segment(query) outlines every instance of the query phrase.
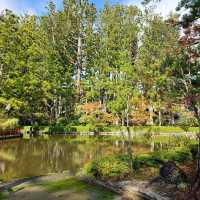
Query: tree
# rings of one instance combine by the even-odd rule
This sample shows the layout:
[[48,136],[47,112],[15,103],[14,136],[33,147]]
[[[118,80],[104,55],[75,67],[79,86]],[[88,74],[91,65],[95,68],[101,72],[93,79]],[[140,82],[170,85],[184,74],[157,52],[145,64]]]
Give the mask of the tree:
[[149,124],[152,125],[154,124],[154,111],[158,110],[159,116],[159,120],[160,120],[159,124],[161,124],[161,108],[165,98],[164,92],[164,88],[168,87],[170,79],[170,73],[171,57],[173,57],[176,51],[177,46],[178,34],[178,30],[172,26],[162,19],[162,17],[149,13],[148,16],[145,16],[147,19],[145,23],[146,25],[144,28],[144,33],[142,37],[141,45],[139,51],[139,55],[137,59],[137,72],[140,82],[142,88],[143,94],[148,102],[149,106],[148,111],[149,109]]
[[138,25],[139,21],[139,11],[136,7],[132,6],[129,7],[120,5],[112,6],[106,4],[104,8],[101,12],[97,25],[97,32],[96,37],[99,42],[96,55],[94,58],[94,62],[95,64],[90,70],[89,82],[91,83],[90,89],[87,94],[91,95],[91,100],[95,101],[99,101],[103,106],[105,112],[110,112],[124,124],[125,120],[128,124],[128,113],[130,112],[128,103],[128,99],[133,95],[135,83],[133,79],[134,77],[134,63],[137,52],[138,39],[139,27]]
[[183,86],[183,93],[185,100],[186,105],[193,111],[199,125],[199,147],[197,167],[198,173],[199,178],[200,176],[200,70],[199,72],[200,66],[200,58],[199,54],[200,50],[200,26],[199,21],[200,15],[199,10],[200,2],[197,0],[193,1],[189,0],[182,0],[179,4],[178,10],[185,7],[189,12],[182,17],[181,24],[184,30],[185,35],[179,40],[181,44],[184,49],[181,53],[179,58],[180,62],[177,67],[179,71],[179,80],[182,80]]

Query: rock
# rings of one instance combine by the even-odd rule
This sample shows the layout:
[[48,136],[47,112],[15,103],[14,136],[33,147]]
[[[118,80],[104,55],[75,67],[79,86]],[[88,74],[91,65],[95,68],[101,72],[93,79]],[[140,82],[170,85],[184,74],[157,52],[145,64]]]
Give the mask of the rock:
[[171,161],[169,161],[167,162],[161,167],[160,171],[160,175],[165,181],[166,182],[171,184],[175,184],[177,185],[183,182],[186,182],[187,178],[187,177],[183,171],[176,165],[177,164]]

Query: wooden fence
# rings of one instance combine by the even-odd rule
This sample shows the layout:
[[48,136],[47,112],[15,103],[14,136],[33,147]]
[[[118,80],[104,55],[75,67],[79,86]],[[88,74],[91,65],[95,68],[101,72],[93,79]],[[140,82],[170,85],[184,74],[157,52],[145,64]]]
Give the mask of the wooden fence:
[[11,138],[22,137],[23,135],[20,129],[18,128],[14,129],[0,129],[0,139],[6,139]]

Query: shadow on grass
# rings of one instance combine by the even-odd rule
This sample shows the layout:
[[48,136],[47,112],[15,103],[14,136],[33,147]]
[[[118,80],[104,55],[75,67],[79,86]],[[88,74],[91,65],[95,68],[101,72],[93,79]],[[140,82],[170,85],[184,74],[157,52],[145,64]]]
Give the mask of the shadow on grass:
[[[109,191],[102,187],[98,187],[96,186],[90,185],[82,181],[78,180],[77,180],[74,178],[69,178],[67,179],[54,182],[45,182],[40,184],[40,186],[43,186],[48,192],[53,193],[61,191],[70,191],[73,193],[78,193],[82,194],[82,197],[86,196],[89,198],[87,199],[96,200],[103,200],[101,199],[108,200],[112,200],[115,198],[116,194],[113,194],[115,193]],[[81,200],[81,198],[79,199]],[[84,198],[82,199],[84,200]],[[85,200],[87,200],[86,198]]]
[[63,200],[112,200],[116,199],[117,195],[114,193],[109,191],[102,187],[98,187],[93,185],[88,184],[75,178],[67,178],[63,180],[53,181],[38,181],[38,182],[34,180],[30,185],[26,185],[25,187],[20,187],[24,185],[18,186],[17,187],[15,191],[13,187],[12,193],[11,191],[8,198],[8,196],[1,196],[1,192],[0,195],[0,200],[8,199],[11,200],[19,200],[23,199],[32,200],[42,200],[46,199],[51,200],[58,200],[56,199]]

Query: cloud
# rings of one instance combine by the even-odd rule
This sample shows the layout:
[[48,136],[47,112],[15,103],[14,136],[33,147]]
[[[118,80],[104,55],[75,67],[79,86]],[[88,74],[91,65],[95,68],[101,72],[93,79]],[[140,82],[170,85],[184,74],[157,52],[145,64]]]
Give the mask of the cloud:
[[159,3],[158,4],[156,10],[156,12],[163,15],[164,16],[170,15],[169,14],[170,12],[174,12],[175,11],[178,4],[179,0],[170,0],[172,1],[167,0],[163,0]]
[[[161,2],[156,4],[155,12],[161,14],[162,16],[166,16],[170,14],[168,13],[175,11],[176,8],[178,4],[179,0],[162,0]],[[139,0],[124,0],[123,3],[127,5],[136,5],[140,7],[141,9],[142,7],[141,2],[143,1]]]
[[[0,0],[0,11],[1,11],[7,8],[13,11],[18,14],[22,14],[26,13],[31,14],[38,14],[40,15],[45,13],[46,11],[46,7],[49,1],[50,0]],[[58,9],[61,9],[62,7],[62,0],[54,0],[54,1],[56,4]]]
[[36,10],[30,6],[29,6],[25,3],[29,1],[24,2],[26,1],[22,0],[0,0],[0,11],[2,11],[6,9],[12,10],[14,12],[18,14],[22,14],[26,13],[31,14],[35,14],[36,12]]
[[4,10],[5,9],[16,10],[16,1],[14,0],[0,0],[0,11]]

